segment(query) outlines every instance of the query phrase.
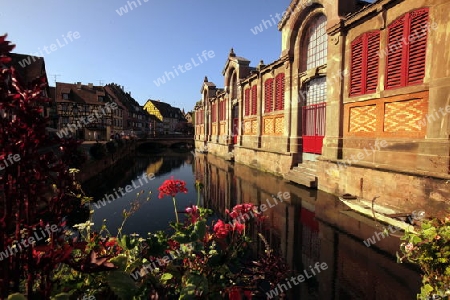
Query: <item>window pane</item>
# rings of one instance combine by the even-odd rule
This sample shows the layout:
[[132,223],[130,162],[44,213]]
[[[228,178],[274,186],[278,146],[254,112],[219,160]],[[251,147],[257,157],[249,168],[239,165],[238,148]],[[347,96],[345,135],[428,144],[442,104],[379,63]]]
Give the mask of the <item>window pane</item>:
[[326,21],[326,17],[322,15],[313,22],[309,27],[306,34],[305,39],[305,46],[303,51],[306,51],[306,55],[304,55],[306,62],[306,70],[320,66],[326,63],[327,49],[327,44]]
[[313,79],[306,84],[306,105],[316,104],[324,102],[326,102],[326,77],[321,77]]

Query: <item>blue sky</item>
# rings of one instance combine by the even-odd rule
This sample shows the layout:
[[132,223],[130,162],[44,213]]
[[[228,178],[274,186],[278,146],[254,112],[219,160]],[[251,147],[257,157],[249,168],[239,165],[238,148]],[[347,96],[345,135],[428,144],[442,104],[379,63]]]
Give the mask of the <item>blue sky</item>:
[[[140,104],[144,104],[148,98],[159,99],[189,111],[201,97],[200,88],[205,75],[219,87],[223,87],[224,80],[222,73],[230,48],[234,48],[237,55],[251,60],[251,65],[256,66],[262,58],[266,64],[275,60],[281,55],[281,34],[271,20],[277,13],[282,14],[288,7],[290,0],[243,0],[212,1],[200,0],[138,0],[134,0],[137,7],[125,0],[94,1],[90,0],[64,1],[56,0],[23,0],[19,1],[5,1],[0,8],[0,34],[8,33],[8,39],[17,46],[14,52],[26,54],[43,53],[50,85],[54,85],[55,78],[51,75],[58,74],[57,81],[72,83],[80,81],[84,84],[92,82],[96,85],[114,82],[125,87]],[[164,76],[165,72],[174,72],[174,77],[164,83],[155,84],[159,78]],[[271,22],[257,34],[252,33],[251,29],[260,25],[263,19]],[[192,70],[178,69],[178,77],[172,68],[191,62]],[[211,54],[207,60],[200,55],[205,50]],[[117,12],[122,7],[127,7],[128,12],[121,11],[122,16]],[[72,41],[68,36],[72,31]],[[202,59],[201,63],[197,53]]]

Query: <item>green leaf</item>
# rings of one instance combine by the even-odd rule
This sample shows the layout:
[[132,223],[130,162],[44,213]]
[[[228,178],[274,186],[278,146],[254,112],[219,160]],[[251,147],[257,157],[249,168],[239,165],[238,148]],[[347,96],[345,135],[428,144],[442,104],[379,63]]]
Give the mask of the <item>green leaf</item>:
[[412,238],[412,242],[413,244],[417,244],[421,242],[422,240],[421,238],[417,236],[413,236]]
[[428,296],[434,289],[433,288],[430,284],[425,284],[422,288],[422,292],[423,294]]
[[9,295],[7,299],[10,300],[27,300],[27,298],[23,295],[19,293],[17,293]]
[[204,237],[206,233],[206,222],[204,221],[198,221],[195,225],[194,229],[194,233],[195,231],[199,237]]
[[161,276],[161,280],[164,285],[168,280],[169,280],[173,278],[173,275],[170,273],[165,273]]
[[190,237],[183,233],[177,232],[173,237],[174,240],[180,243],[187,243],[191,241]]
[[131,278],[128,273],[123,272],[119,271],[111,271],[106,276],[106,281],[110,287],[113,292],[121,299],[127,300],[133,298],[134,292],[137,288],[134,282]]
[[120,246],[128,250],[130,250],[134,248],[135,247],[131,244],[130,237],[131,236],[125,235],[120,239]]
[[119,269],[117,270],[124,271],[126,270],[128,261],[126,255],[122,254],[119,255],[115,257],[110,260],[116,267],[117,265]]

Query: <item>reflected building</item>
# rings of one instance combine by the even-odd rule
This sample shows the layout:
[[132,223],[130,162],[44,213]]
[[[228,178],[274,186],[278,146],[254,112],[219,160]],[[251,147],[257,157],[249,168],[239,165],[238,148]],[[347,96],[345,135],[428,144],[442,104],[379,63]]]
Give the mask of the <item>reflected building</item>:
[[[267,218],[267,224],[260,229],[272,248],[281,253],[290,268],[299,274],[318,263],[326,263],[328,269],[290,290],[289,299],[381,299],[414,299],[421,286],[419,273],[408,265],[396,263],[395,253],[399,248],[399,238],[391,237],[381,240],[371,247],[366,247],[363,241],[381,229],[377,227],[367,218],[350,211],[332,195],[295,186],[280,178],[240,164],[232,164],[212,155],[196,155],[195,160],[195,177],[205,184],[203,195],[206,207],[212,208],[219,216],[225,217],[224,209],[231,209],[235,204],[252,203],[258,206],[270,202],[272,206],[263,213]],[[254,229],[250,234],[254,242],[254,250],[260,253],[264,250],[264,245]],[[276,203],[273,197],[280,192],[290,192],[290,198]]]

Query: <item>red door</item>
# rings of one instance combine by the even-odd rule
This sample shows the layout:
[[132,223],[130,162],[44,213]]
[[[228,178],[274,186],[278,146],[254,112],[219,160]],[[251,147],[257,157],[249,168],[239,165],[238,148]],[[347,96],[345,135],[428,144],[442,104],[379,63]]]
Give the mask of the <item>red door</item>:
[[308,105],[302,107],[303,115],[302,113],[303,121],[302,131],[303,145],[303,152],[310,153],[321,154],[323,142],[323,140],[325,133],[325,118],[326,104],[324,101],[323,103]]
[[233,144],[237,144],[237,139],[239,132],[238,123],[239,125],[238,118],[234,118],[233,121]]

